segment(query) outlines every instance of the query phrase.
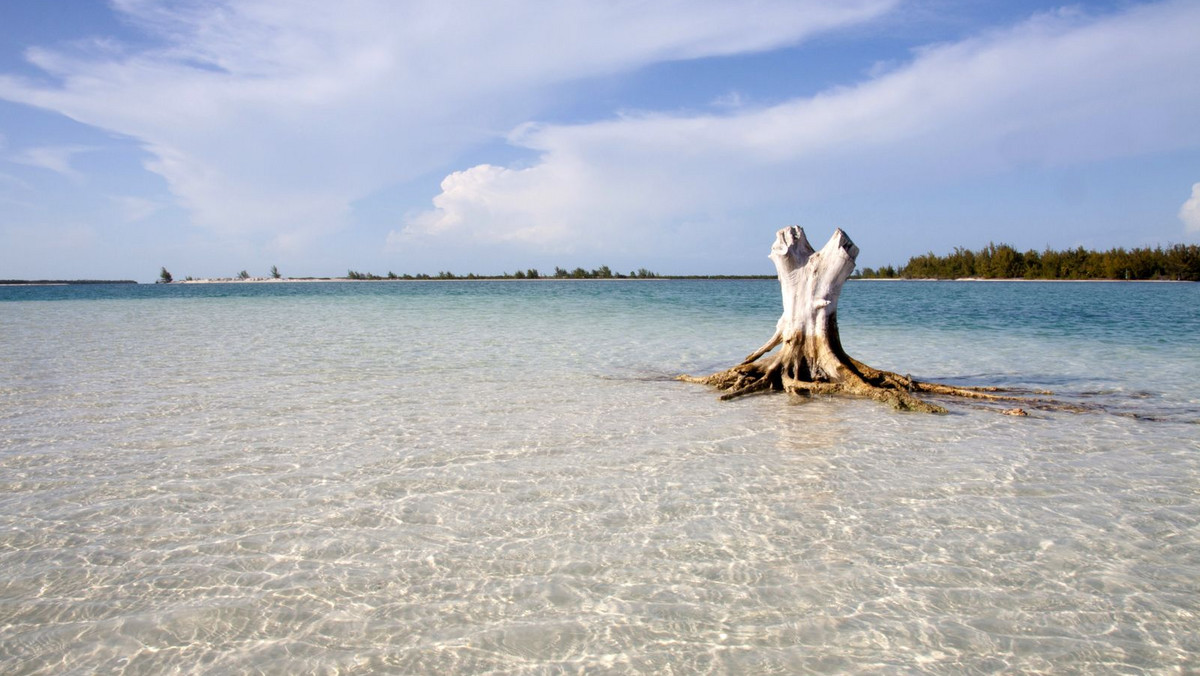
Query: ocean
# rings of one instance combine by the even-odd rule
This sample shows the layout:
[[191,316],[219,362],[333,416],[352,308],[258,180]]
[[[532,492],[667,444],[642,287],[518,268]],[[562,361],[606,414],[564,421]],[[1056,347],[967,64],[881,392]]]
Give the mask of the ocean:
[[1200,665],[1200,283],[849,282],[838,307],[846,352],[867,364],[931,381],[1047,390],[1095,411],[1033,411],[1023,419],[949,400],[946,416],[896,412],[874,401],[765,395],[724,402],[710,389],[672,379],[729,367],[771,337],[781,306],[774,280],[599,280],[0,287],[0,671],[7,674],[334,673],[887,673],[1186,673]]

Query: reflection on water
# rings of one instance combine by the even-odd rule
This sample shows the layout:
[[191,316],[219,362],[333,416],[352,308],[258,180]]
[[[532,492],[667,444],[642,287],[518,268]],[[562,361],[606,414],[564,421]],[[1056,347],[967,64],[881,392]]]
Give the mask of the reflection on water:
[[[723,366],[761,342],[773,322],[775,298],[746,310],[740,300],[767,285],[687,285],[615,285],[509,285],[481,296],[410,284],[420,292],[8,303],[0,327],[0,671],[19,673],[102,672],[622,672],[821,673],[1170,672],[1194,668],[1200,648],[1194,626],[1200,603],[1200,446],[1193,423],[1057,413],[1021,420],[961,408],[946,416],[903,415],[867,401],[758,397],[723,403],[704,388],[646,376]],[[1179,340],[1170,353],[1077,330],[1074,342],[1033,333],[939,327],[858,325],[850,314],[899,287],[862,285],[847,291],[847,348],[870,363],[934,377],[993,373],[1013,384],[1050,387],[1116,404],[1195,411],[1196,349]],[[1125,367],[1097,372],[1095,359],[1112,357]],[[979,313],[955,286],[966,318]]]

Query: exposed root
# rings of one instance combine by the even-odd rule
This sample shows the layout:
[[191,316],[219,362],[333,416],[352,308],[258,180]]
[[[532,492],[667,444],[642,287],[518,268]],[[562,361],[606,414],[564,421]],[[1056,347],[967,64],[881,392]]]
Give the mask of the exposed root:
[[786,362],[781,353],[762,365],[752,360],[708,376],[679,376],[680,380],[708,385],[723,391],[721,400],[730,400],[759,392],[779,391],[802,396],[846,396],[873,399],[897,409],[933,413],[946,413],[946,408],[916,398],[910,392],[915,381],[897,374],[870,369],[869,377],[864,378],[855,368],[845,368],[839,381],[807,379],[796,375],[811,370],[801,365],[792,364],[792,368],[785,368]]
[[[873,368],[852,358],[843,357],[837,380],[808,379],[795,376],[810,369],[792,363],[791,368],[784,368],[786,350],[763,362],[756,361],[762,354],[755,354],[737,366],[706,376],[679,375],[679,380],[707,385],[722,391],[721,400],[730,400],[757,393],[784,392],[799,396],[843,396],[870,399],[884,403],[897,410],[931,413],[947,413],[947,408],[914,396],[919,393],[936,397],[967,399],[977,403],[978,408],[1015,416],[1027,415],[1026,408],[1051,411],[1086,412],[1096,408],[1032,395],[1049,395],[1053,393],[1039,390],[1034,392],[996,387],[967,387],[917,380],[909,376]],[[764,347],[769,350],[781,342],[774,338]]]

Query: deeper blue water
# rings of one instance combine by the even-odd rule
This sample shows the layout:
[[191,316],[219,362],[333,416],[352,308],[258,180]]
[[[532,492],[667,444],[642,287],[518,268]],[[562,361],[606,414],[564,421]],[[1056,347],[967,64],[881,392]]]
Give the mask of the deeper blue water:
[[868,364],[931,380],[1047,390],[1092,412],[1035,411],[1021,419],[951,401],[942,416],[899,413],[869,401],[758,396],[724,403],[710,390],[671,377],[729,367],[769,338],[780,309],[775,281],[407,282],[0,287],[0,673],[1187,673],[1200,667],[1200,328],[1200,284],[850,282],[838,307],[846,351]]

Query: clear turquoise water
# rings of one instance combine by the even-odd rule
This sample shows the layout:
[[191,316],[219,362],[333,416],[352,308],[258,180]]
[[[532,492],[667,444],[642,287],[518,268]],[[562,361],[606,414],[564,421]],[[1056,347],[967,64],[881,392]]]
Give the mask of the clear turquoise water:
[[1200,284],[849,283],[839,306],[843,340],[849,353],[872,365],[952,382],[1045,388],[1108,411],[1013,418],[959,405],[946,417],[896,413],[872,402],[762,396],[731,402],[669,376],[727,367],[768,338],[778,313],[778,286],[770,281],[399,283],[0,288],[0,673],[661,673],[1179,673],[1200,667],[1200,394]]

